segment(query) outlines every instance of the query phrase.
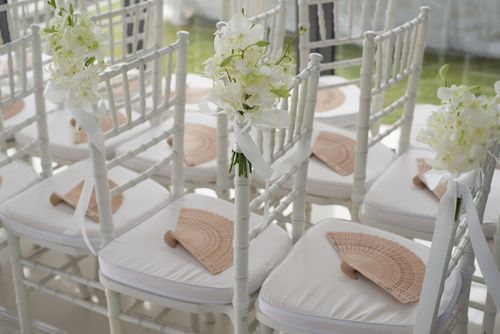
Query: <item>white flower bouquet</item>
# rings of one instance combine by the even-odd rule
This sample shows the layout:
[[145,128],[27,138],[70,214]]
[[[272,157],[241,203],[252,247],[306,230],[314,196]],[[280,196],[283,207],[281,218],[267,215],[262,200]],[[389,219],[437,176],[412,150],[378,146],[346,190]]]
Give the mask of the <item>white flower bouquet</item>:
[[105,64],[97,30],[89,16],[83,13],[76,14],[71,3],[67,7],[56,4],[56,0],[51,0],[47,3],[55,9],[55,16],[43,31],[43,35],[47,42],[47,53],[53,57],[53,61],[48,68],[51,74],[51,81],[57,85],[59,89],[63,89],[70,93],[73,104],[77,105],[85,103],[94,105],[101,99],[97,91],[97,86],[99,82],[99,73],[104,70]]
[[[416,136],[418,140],[428,145],[435,151],[436,155],[430,163],[434,168],[446,170],[455,176],[478,168],[485,160],[488,154],[491,154],[491,149],[500,137],[500,81],[495,83],[496,96],[491,98],[478,94],[478,88],[464,85],[452,85],[448,88],[445,79],[445,86],[438,89],[437,94],[442,103],[440,107],[428,117],[426,127]],[[443,67],[440,72],[445,78],[448,67]]]
[[[281,53],[270,53],[269,42],[262,39],[264,35],[264,29],[262,25],[258,24],[253,25],[243,14],[237,14],[232,17],[230,21],[215,34],[214,44],[215,54],[204,62],[205,70],[205,75],[213,80],[213,87],[208,99],[219,107],[225,112],[234,116],[235,125],[247,131],[250,124],[273,127],[283,127],[277,122],[268,121],[279,119],[277,104],[280,98],[286,98],[290,95],[288,86],[295,71],[295,66],[288,54],[290,42],[286,46]],[[241,151],[236,143],[232,156],[230,170],[238,163],[238,175],[246,177],[252,170],[252,165]]]

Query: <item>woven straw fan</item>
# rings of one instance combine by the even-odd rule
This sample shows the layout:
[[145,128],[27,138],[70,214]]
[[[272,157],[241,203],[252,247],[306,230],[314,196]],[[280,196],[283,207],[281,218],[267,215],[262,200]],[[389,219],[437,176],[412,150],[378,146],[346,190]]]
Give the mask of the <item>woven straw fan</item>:
[[362,233],[344,232],[327,232],[326,236],[335,249],[342,261],[341,268],[344,274],[354,279],[358,279],[358,273],[364,276],[386,291],[395,298],[402,303],[410,303],[418,301],[422,287],[425,270],[425,265],[422,260],[407,248],[393,241],[376,236]]
[[5,120],[10,118],[16,115],[21,112],[24,108],[25,107],[25,103],[22,99],[8,105],[1,109],[3,119]]
[[426,162],[424,158],[417,158],[416,162],[417,164],[417,175],[413,177],[413,182],[416,187],[423,189],[427,189],[431,191],[438,199],[441,199],[444,194],[446,193],[447,189],[448,180],[446,179],[438,184],[437,186],[431,187],[425,174],[433,168]]
[[324,131],[322,131],[318,136],[312,148],[312,154],[340,175],[345,176],[352,174],[354,169],[354,155],[355,141],[351,138],[340,134]]
[[[85,133],[81,127],[77,126],[76,120],[74,118],[70,118],[70,123],[74,130],[74,141],[76,144],[87,143],[87,137]],[[102,132],[106,133],[113,129],[113,124],[111,116],[107,115],[100,118],[100,124]],[[127,121],[126,116],[120,112],[116,112],[117,116],[118,126],[124,125]]]
[[[58,194],[54,192],[51,196],[50,199],[51,204],[55,206],[59,205],[60,203],[64,203],[76,209],[83,187],[84,183],[82,180],[77,186],[72,189],[67,193],[63,195]],[[86,216],[93,220],[94,222],[98,223],[99,219],[96,198],[95,187],[92,192],[91,196],[86,213]],[[112,213],[114,214],[121,206],[123,202],[123,194],[120,194],[113,197],[111,201]],[[117,185],[114,181],[108,180],[108,186],[110,189],[116,187]]]
[[[215,159],[216,157],[216,129],[205,125],[200,124],[186,123],[184,131],[184,161],[187,166],[196,166]],[[167,139],[167,143],[172,147],[172,135]]]
[[164,240],[170,247],[174,248],[179,243],[199,262],[208,270],[213,274],[217,274],[225,270],[233,264],[233,250],[232,246],[233,238],[233,222],[226,218],[208,211],[190,208],[181,208],[179,218],[175,231],[167,231],[164,236]]
[[320,113],[322,112],[329,111],[338,107],[344,103],[345,99],[345,95],[343,91],[339,88],[334,88],[330,89],[324,89],[318,91],[317,100],[315,111]]

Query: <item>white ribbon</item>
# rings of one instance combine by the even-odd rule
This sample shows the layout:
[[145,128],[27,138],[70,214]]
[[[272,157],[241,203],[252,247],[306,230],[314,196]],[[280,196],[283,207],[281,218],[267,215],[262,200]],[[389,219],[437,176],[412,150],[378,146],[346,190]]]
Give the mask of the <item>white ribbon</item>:
[[469,229],[469,236],[472,247],[487,287],[496,307],[498,313],[500,310],[500,273],[497,267],[487,243],[473,199],[468,186],[458,182],[458,186],[467,215],[466,219]]
[[[92,145],[103,154],[105,153],[104,140],[104,136],[100,128],[99,117],[105,115],[107,109],[103,101],[101,100],[94,104],[82,100],[77,98],[72,90],[66,89],[51,81],[49,81],[44,93],[45,98],[57,104],[64,102],[78,124],[85,132],[89,141],[90,145]],[[77,234],[79,229],[86,245],[92,254],[96,257],[97,253],[88,237],[85,225],[85,216],[95,184],[93,170],[90,165],[87,168],[88,172],[85,178],[83,187],[76,209],[69,225],[64,232],[66,234]]]

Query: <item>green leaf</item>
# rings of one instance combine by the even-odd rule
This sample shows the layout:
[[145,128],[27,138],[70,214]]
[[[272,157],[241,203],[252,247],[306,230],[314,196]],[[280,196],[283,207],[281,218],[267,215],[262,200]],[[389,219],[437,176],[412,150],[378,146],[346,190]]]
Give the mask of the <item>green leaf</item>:
[[285,98],[289,96],[289,90],[286,88],[279,88],[277,89],[272,89],[271,92],[277,96],[283,98]]
[[86,63],[85,61],[85,65],[86,67],[91,65],[92,64],[93,64],[96,59],[93,55],[92,57],[87,58]]
[[43,32],[44,31],[46,33],[54,33],[58,31],[53,27],[52,26],[44,28]]
[[481,89],[481,87],[479,86],[471,86],[469,89],[470,92],[475,95],[480,93]]
[[72,3],[70,3],[69,6],[69,12],[72,16],[74,12],[74,7]]
[[221,67],[225,67],[226,66],[230,63],[233,56],[229,56],[223,60],[220,64]]
[[259,40],[256,44],[256,46],[261,47],[266,47],[271,44],[270,43],[270,42],[262,40],[260,42]]

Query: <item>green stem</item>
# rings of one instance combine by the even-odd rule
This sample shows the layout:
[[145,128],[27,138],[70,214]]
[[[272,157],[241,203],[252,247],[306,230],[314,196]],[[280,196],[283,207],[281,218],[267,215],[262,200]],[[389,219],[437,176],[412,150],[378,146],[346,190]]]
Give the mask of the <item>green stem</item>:
[[237,152],[233,150],[232,153],[230,168],[230,173],[237,164],[238,168],[238,176],[241,177],[248,177],[248,173],[252,173],[252,166],[250,162],[245,156],[242,152]]

